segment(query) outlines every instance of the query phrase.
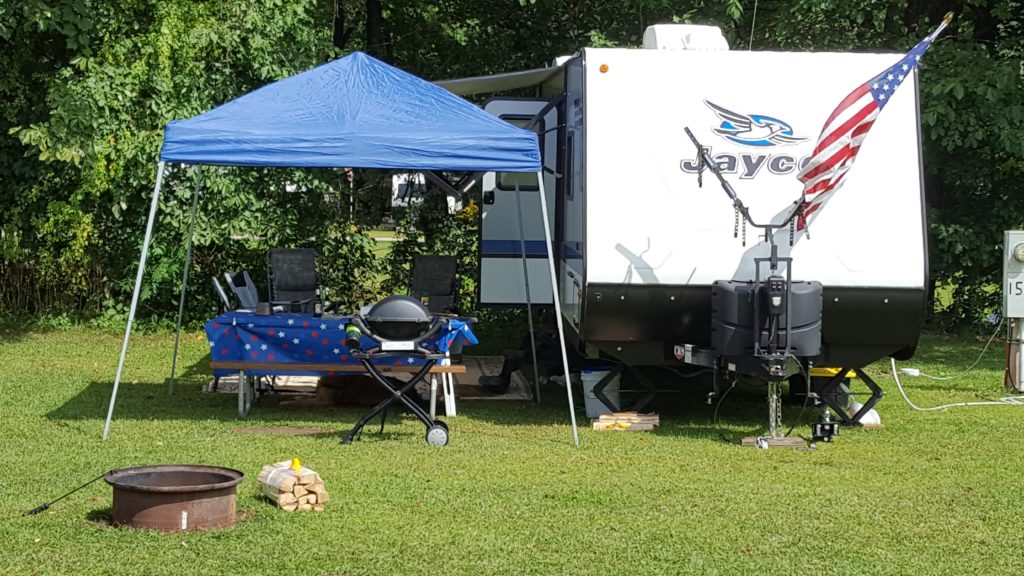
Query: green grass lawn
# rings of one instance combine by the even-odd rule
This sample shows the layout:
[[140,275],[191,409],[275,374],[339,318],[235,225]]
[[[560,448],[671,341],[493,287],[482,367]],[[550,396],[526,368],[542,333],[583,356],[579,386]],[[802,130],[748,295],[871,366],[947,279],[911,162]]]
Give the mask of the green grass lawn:
[[390,253],[393,243],[398,236],[398,232],[394,230],[370,230],[366,233],[375,240],[375,244],[372,250],[375,257],[379,260],[383,260]]
[[[882,364],[871,368],[889,394],[879,407],[885,427],[878,430],[844,430],[837,440],[814,451],[762,451],[725,444],[710,425],[711,409],[699,401],[706,389],[683,391],[660,409],[664,424],[652,434],[581,431],[581,448],[573,448],[562,391],[545,389],[544,404],[461,401],[448,448],[427,447],[419,421],[397,416],[381,437],[370,431],[350,447],[337,442],[363,411],[354,409],[288,409],[265,397],[247,421],[237,421],[235,397],[199,391],[207,377],[206,339],[195,333],[185,338],[177,394],[166,396],[172,336],[167,333],[134,337],[109,441],[99,440],[120,345],[119,334],[86,331],[0,332],[0,461],[2,465],[0,500],[0,564],[11,574],[444,574],[951,574],[1022,574],[1024,560],[1018,548],[1024,527],[1023,407],[977,407],[918,414],[902,403]],[[249,476],[239,487],[240,524],[223,532],[167,534],[109,527],[110,487],[98,482],[33,518],[21,513],[110,468],[161,463],[200,463],[235,467]],[[259,497],[255,477],[261,465],[295,456],[324,476],[333,497],[325,513],[281,513]],[[1000,396],[1003,352],[995,345],[972,373],[949,381],[907,379],[909,394],[921,405]],[[983,342],[927,337],[913,365],[930,374],[954,374],[971,364]],[[760,432],[765,415],[760,390],[738,388],[723,403],[720,415],[723,432],[734,437]],[[299,426],[323,430],[321,435],[295,437],[234,433],[236,427]],[[786,422],[791,424],[800,407],[787,407]]]

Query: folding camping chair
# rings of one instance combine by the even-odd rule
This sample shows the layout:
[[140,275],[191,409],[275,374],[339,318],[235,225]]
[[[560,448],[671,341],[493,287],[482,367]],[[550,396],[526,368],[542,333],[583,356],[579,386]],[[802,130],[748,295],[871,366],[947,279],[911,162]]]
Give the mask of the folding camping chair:
[[[457,282],[457,259],[453,256],[427,255],[415,255],[413,262],[410,290],[413,297],[422,301],[430,313],[454,313],[456,308]],[[441,373],[441,382],[446,416],[451,417],[456,416],[454,386],[454,376],[450,373]],[[434,416],[436,412],[437,375],[432,373],[430,392],[430,415]],[[441,365],[451,365],[450,353],[445,352],[445,358],[440,361]]]
[[457,284],[456,280],[457,260],[455,256],[424,255],[416,255],[413,260],[410,290],[413,297],[422,301],[431,313],[454,313],[457,302]]
[[[304,248],[273,248],[268,253],[268,284],[271,304],[287,306],[288,311],[315,314],[321,313],[321,300],[319,280],[316,268],[316,257],[314,249]],[[329,306],[323,309],[334,308]]]
[[232,309],[232,305],[228,297],[221,284],[215,276],[211,277],[212,283],[215,293],[218,298],[218,315]]
[[[240,305],[240,309],[247,310],[255,310],[259,301],[259,296],[258,291],[248,272],[244,270],[236,273],[224,273],[225,279],[238,300]],[[222,300],[226,303],[226,296],[214,277],[216,287],[222,295]]]

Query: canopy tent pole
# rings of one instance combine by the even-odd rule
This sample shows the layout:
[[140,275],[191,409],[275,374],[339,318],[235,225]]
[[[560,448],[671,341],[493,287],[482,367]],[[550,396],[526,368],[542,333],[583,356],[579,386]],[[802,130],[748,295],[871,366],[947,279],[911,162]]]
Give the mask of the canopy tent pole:
[[159,198],[165,167],[164,161],[159,161],[158,166],[157,177],[151,202],[147,225],[142,246],[142,250],[124,338],[118,366],[102,437],[104,441],[108,438],[110,425],[120,381],[123,370],[131,331],[141,290],[147,256],[158,205]]
[[567,352],[564,335],[559,293],[557,287],[556,273],[552,237],[549,224],[546,197],[542,171],[537,172],[543,223],[545,234],[553,301],[555,309],[555,316],[565,377],[567,395],[575,445],[579,447],[579,440],[572,389],[572,380],[567,357]]
[[518,180],[515,185],[516,207],[520,240],[521,260],[524,279],[524,285],[528,315],[528,321],[531,344],[532,362],[533,360],[532,369],[535,386],[535,401],[540,403],[540,391],[539,374],[537,360],[537,353],[532,312],[531,292],[530,288],[526,254],[524,225],[522,216],[521,199],[521,192]]
[[194,167],[195,187],[193,192],[191,212],[187,241],[182,284],[176,328],[168,395],[173,395],[177,356],[179,347],[180,333],[188,282],[189,271],[190,267],[197,207],[200,190],[200,166]]

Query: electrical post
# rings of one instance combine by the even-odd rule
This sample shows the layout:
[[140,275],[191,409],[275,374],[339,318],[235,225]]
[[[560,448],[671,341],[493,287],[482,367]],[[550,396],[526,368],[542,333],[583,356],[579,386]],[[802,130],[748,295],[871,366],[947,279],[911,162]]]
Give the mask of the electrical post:
[[1004,231],[1003,311],[1003,316],[1007,321],[1008,328],[1007,347],[1007,362],[1004,381],[1005,386],[1018,392],[1024,392],[1024,356],[1022,356],[1021,344],[1024,339],[1024,231]]

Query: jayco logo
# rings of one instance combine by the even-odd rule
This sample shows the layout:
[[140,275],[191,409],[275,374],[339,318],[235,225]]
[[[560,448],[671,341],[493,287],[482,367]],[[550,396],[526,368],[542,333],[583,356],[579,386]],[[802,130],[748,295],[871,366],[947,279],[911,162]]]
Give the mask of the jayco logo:
[[[762,149],[793,145],[807,140],[807,138],[796,136],[791,125],[781,119],[760,114],[742,114],[729,110],[709,101],[705,100],[705,104],[714,112],[720,123],[711,130],[726,140],[735,144]],[[802,168],[810,158],[806,156],[800,157],[785,153],[736,153],[725,152],[711,155],[721,171],[726,174],[738,174],[741,179],[752,179],[765,168],[772,174],[781,175],[791,174]],[[697,172],[698,164],[696,160],[683,159],[680,163],[680,169],[686,173],[693,174]]]
[[712,129],[715,133],[732,142],[746,146],[765,147],[796,144],[808,138],[796,137],[791,126],[784,121],[773,117],[757,114],[746,115],[731,111],[709,101],[705,100],[705,104],[716,114],[721,121],[719,127]]

